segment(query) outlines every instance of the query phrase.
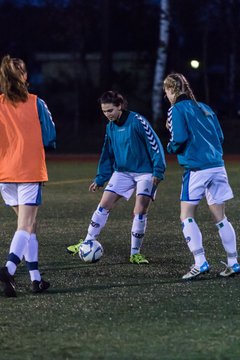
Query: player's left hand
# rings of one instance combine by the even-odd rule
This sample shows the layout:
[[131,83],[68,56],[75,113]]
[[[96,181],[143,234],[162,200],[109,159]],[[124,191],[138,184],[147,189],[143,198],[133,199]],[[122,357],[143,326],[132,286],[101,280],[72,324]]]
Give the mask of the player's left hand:
[[154,176],[153,175],[152,180],[154,185],[157,186],[158,186],[159,182],[160,184],[161,179]]

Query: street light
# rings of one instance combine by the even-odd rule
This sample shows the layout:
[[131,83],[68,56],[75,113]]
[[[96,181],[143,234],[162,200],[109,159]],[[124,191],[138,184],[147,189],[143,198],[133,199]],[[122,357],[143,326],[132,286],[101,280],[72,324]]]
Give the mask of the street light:
[[197,60],[192,60],[191,59],[190,64],[193,69],[198,69],[200,65],[200,62]]

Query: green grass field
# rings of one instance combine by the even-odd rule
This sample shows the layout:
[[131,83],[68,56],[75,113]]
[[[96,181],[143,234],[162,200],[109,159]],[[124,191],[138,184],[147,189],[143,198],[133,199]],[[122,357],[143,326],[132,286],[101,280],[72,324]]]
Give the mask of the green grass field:
[[[133,198],[128,202],[122,200],[111,214],[107,224],[99,239],[104,248],[105,254],[99,263],[87,265],[80,261],[78,256],[73,257],[66,253],[66,245],[77,242],[79,238],[85,236],[90,218],[101,196],[101,191],[94,193],[88,193],[88,187],[95,174],[96,164],[75,162],[48,162],[50,180],[44,189],[44,203],[39,212],[39,260],[44,279],[51,281],[51,287],[47,293],[32,295],[29,289],[30,282],[24,263],[19,266],[16,275],[18,297],[9,299],[0,294],[1,309],[0,330],[0,359],[41,360],[39,359],[120,360],[158,359],[163,360],[234,360],[240,359],[240,278],[221,279],[217,275],[223,268],[219,261],[226,259],[217,232],[204,203],[200,205],[197,220],[202,231],[208,260],[212,267],[211,272],[202,278],[191,282],[182,282],[181,277],[192,263],[192,258],[183,238],[179,221],[179,195],[182,170],[174,163],[169,163],[165,181],[160,184],[156,200],[152,205],[149,214],[148,227],[142,251],[150,261],[149,266],[138,266],[129,264],[130,234],[132,218]],[[237,163],[227,163],[229,178],[236,197],[227,206],[227,214],[239,237],[240,231],[239,215],[240,211],[240,169]],[[0,256],[1,264],[4,265],[11,237],[15,229],[16,220],[11,210],[2,204],[1,209],[1,229]]]

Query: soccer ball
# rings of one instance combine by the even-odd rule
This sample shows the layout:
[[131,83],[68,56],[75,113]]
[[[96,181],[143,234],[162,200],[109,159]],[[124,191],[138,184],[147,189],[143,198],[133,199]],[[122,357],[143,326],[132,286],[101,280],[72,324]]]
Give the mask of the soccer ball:
[[98,261],[99,261],[103,254],[103,248],[101,244],[96,240],[86,240],[80,245],[79,252],[79,256],[82,261],[89,263],[94,263]]

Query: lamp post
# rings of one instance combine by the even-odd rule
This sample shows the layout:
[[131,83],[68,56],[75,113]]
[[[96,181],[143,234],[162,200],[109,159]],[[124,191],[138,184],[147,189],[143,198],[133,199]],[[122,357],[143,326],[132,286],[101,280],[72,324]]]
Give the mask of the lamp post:
[[198,69],[200,65],[200,62],[198,60],[194,59],[190,61],[190,64],[193,69]]

